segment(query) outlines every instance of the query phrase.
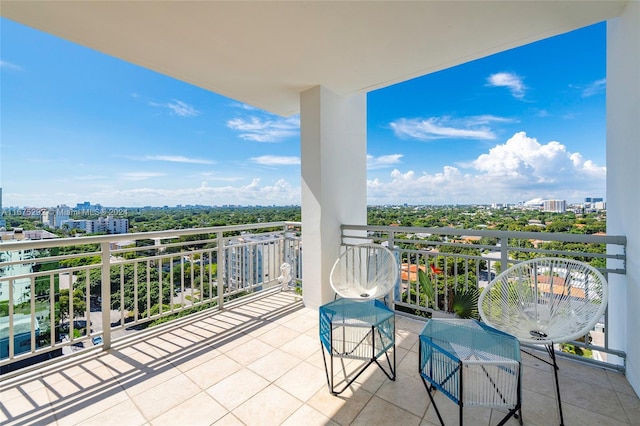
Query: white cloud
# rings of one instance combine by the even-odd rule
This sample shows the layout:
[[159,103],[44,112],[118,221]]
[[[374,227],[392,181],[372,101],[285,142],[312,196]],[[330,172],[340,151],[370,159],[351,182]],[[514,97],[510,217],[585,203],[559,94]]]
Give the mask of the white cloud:
[[585,162],[579,153],[571,153],[567,151],[565,146],[555,141],[542,145],[534,138],[527,137],[526,132],[518,132],[503,145],[498,145],[491,149],[488,154],[483,154],[472,163],[475,169],[488,175],[509,177],[514,176],[521,178],[525,178],[532,183],[541,182],[559,182],[563,180],[573,180],[576,175],[590,175],[599,174],[604,178],[606,171],[605,167],[596,168],[591,161],[585,168]]
[[166,176],[166,173],[148,172],[129,172],[125,173],[120,173],[119,175],[122,179],[127,180],[133,180],[133,181],[150,179],[150,178]]
[[476,116],[470,116],[465,118],[461,120],[466,126],[470,126],[485,125],[493,123],[513,123],[518,121],[511,118],[504,117],[500,117],[488,114]]
[[165,103],[161,103],[150,101],[149,105],[156,107],[164,108],[170,110],[171,114],[176,115],[182,117],[191,117],[196,116],[200,114],[200,112],[192,106],[182,101],[173,99],[173,100]]
[[259,142],[278,142],[286,138],[299,135],[300,122],[299,116],[284,118],[273,115],[262,118],[254,115],[246,118],[236,118],[227,121],[227,126],[232,129],[240,132],[239,136],[241,139]]
[[521,77],[513,73],[501,72],[490,75],[487,79],[488,86],[497,87],[504,87],[508,88],[512,95],[516,98],[520,99],[524,98],[525,92],[526,87],[522,81]]
[[234,108],[239,108],[245,110],[251,111],[255,111],[258,110],[257,108],[245,103],[238,102],[234,102],[229,105]]
[[[520,131],[463,165],[446,165],[439,172],[427,173],[419,169],[408,169],[402,164],[408,162],[407,155],[393,154],[376,157],[368,155],[368,165],[391,166],[382,176],[368,181],[368,204],[400,203],[431,204],[512,202],[529,200],[540,197],[565,199],[570,202],[580,200],[586,197],[606,193],[606,168],[578,152],[572,152],[559,141],[541,142]],[[76,201],[93,200],[104,205],[119,205],[136,206],[166,204],[192,204],[215,205],[232,204],[247,205],[300,204],[300,185],[299,176],[267,182],[213,170],[206,173],[194,173],[187,177],[180,175],[173,176],[164,173],[136,171],[117,175],[118,179],[97,180],[101,176],[85,176],[85,180],[76,179],[76,187],[73,182],[64,186],[68,194],[81,194]],[[15,194],[4,194],[8,205],[54,205],[65,199],[70,200],[69,195],[56,195],[51,193],[31,194],[25,199]],[[157,185],[152,178],[160,178]],[[171,176],[171,180],[162,176]]]
[[606,79],[601,79],[591,83],[583,89],[582,93],[582,97],[588,97],[593,96],[597,94],[604,93],[606,89]]
[[528,137],[523,131],[516,134],[503,144],[497,145],[462,168],[445,166],[441,172],[432,174],[426,173],[418,174],[413,171],[402,172],[396,168],[390,175],[390,179],[387,183],[377,179],[368,181],[368,196],[370,204],[399,203],[431,204],[513,202],[526,200],[542,196],[564,199],[570,202],[579,200],[590,194],[605,194],[606,167],[596,165],[592,160],[584,160],[581,154],[568,152],[564,145],[554,141],[541,145],[536,139]]
[[249,160],[258,164],[271,166],[284,165],[300,165],[300,158],[295,156],[285,156],[263,155],[265,156],[253,157]]
[[259,178],[255,178],[245,185],[209,186],[208,181],[202,181],[198,187],[186,187],[174,189],[170,188],[137,188],[129,189],[109,188],[87,195],[91,199],[99,199],[103,205],[120,205],[131,206],[158,205],[158,200],[171,200],[171,204],[190,204],[213,205],[235,204],[242,205],[299,205],[301,201],[300,187],[294,187],[284,179],[277,180],[271,184],[263,185]]
[[176,162],[180,163],[203,164],[215,164],[215,161],[194,158],[190,158],[182,156],[160,155],[149,155],[144,157],[145,160],[156,161]]
[[475,116],[458,119],[453,119],[449,117],[433,117],[426,119],[410,119],[402,118],[389,123],[397,137],[405,137],[423,140],[430,140],[450,138],[482,140],[491,140],[496,139],[496,134],[486,125],[495,122],[511,122],[511,119],[503,118],[487,115]]
[[19,66],[15,64],[2,60],[0,60],[0,69],[19,71],[23,69]]
[[367,155],[367,169],[371,170],[385,168],[401,163],[401,159],[403,156],[403,154],[392,154],[376,157],[371,155]]

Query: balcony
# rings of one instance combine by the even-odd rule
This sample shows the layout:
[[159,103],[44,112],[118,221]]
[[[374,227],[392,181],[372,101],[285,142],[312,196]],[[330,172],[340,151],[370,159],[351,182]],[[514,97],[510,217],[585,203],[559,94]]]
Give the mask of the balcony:
[[[399,316],[397,320],[397,381],[391,382],[377,369],[371,368],[338,398],[328,393],[318,335],[318,312],[303,306],[301,299],[291,292],[278,292],[234,305],[218,312],[204,312],[118,341],[107,351],[96,350],[3,382],[0,397],[3,403],[0,418],[3,424],[235,424],[340,424],[437,424],[437,418],[418,375],[417,336],[424,322]],[[561,360],[560,375],[566,424],[633,424],[640,414],[640,402],[621,373]],[[553,375],[548,366],[524,354],[523,416],[525,424],[536,425],[557,424],[553,386]],[[495,424],[501,413],[481,408],[465,409],[465,424],[480,425]],[[445,413],[447,424],[457,422],[457,408],[438,393],[440,407]],[[512,418],[508,424],[518,424]]]
[[[446,314],[449,281],[482,287],[504,262],[511,263],[519,252],[567,255],[562,249],[548,252],[543,246],[524,247],[528,234],[442,229],[342,226],[344,245],[367,239],[390,244],[407,270],[394,296],[397,314],[396,347],[398,379],[391,383],[378,369],[370,368],[343,394],[336,398],[328,392],[318,333],[318,311],[304,306],[301,296],[288,286],[282,291],[279,267],[284,260],[291,264],[293,284],[302,282],[300,224],[285,222],[57,240],[2,243],[2,268],[21,271],[0,277],[7,298],[7,350],[0,362],[7,371],[2,376],[0,418],[3,424],[215,424],[437,424],[437,418],[418,374],[417,338],[427,316]],[[633,424],[640,414],[640,402],[623,374],[625,354],[608,345],[606,315],[598,338],[581,346],[600,354],[599,359],[560,359],[560,376],[566,424]],[[557,423],[551,367],[531,356],[523,354],[523,415],[525,424],[544,425]],[[602,261],[604,273],[625,275],[625,237],[604,237],[536,233],[535,237],[564,242],[583,239],[587,247],[571,255]],[[410,272],[437,261],[442,272],[434,277],[446,286],[432,301],[408,297],[415,281]],[[502,415],[496,410],[469,407],[465,412],[466,424],[495,424]],[[477,245],[479,255],[443,249],[463,246],[459,237],[476,233],[496,241]],[[438,393],[447,423],[457,421],[457,408]],[[26,339],[19,340],[18,313],[27,318]],[[65,282],[79,292],[79,297],[59,297]],[[439,233],[441,238],[416,239],[414,234]],[[620,248],[603,253],[602,243]],[[50,359],[30,365],[35,358]],[[15,364],[27,365],[14,371]]]
[[[304,217],[306,304],[316,308],[330,297],[327,283],[328,266],[344,241],[337,230],[342,222],[365,225],[367,205],[366,92],[607,19],[607,232],[625,236],[629,245],[599,241],[616,249],[628,249],[628,261],[607,257],[607,275],[614,291],[609,314],[602,320],[601,341],[593,349],[606,357],[606,367],[623,369],[636,390],[640,389],[640,317],[633,314],[640,302],[639,210],[638,65],[640,3],[623,0],[606,2],[257,2],[248,9],[246,2],[42,2],[4,1],[1,16],[186,81],[282,116],[301,112],[301,215]],[[218,265],[223,256],[224,233],[190,251],[205,265],[215,259],[218,266],[239,272],[235,283],[229,275],[195,273],[196,258],[173,256],[178,245],[173,238],[164,252],[135,246],[147,259],[122,249],[111,249],[109,238],[83,242],[91,245],[82,261],[66,268],[17,273],[0,284],[7,285],[9,303],[0,315],[9,319],[0,326],[9,336],[5,353],[0,354],[0,367],[65,353],[49,363],[71,360],[92,353],[92,338],[103,337],[102,348],[108,355],[126,339],[127,329],[208,308],[213,315],[237,297],[259,292],[276,283],[272,272],[260,285],[246,280],[261,271],[233,267],[234,261]],[[488,279],[495,270],[482,268],[492,261],[415,252],[402,245],[409,279],[419,255],[446,264],[481,265],[481,270],[473,271],[479,286],[483,273]],[[448,306],[448,287],[437,301],[401,298],[406,290],[410,296],[411,279],[399,290],[396,306],[420,315],[437,314]],[[60,283],[79,287],[81,299],[58,293]],[[509,263],[510,249],[501,246],[492,251],[499,254],[501,268]],[[438,280],[460,277],[460,269],[441,269]],[[55,245],[30,243],[15,250],[47,250]],[[76,254],[51,254],[50,262],[75,260]],[[0,267],[18,267],[20,259],[0,260]],[[26,391],[29,405],[48,404],[46,399],[35,399]],[[18,343],[15,340],[16,323],[25,328]],[[135,290],[127,292],[122,283],[135,280]],[[171,278],[155,280],[168,266]],[[149,239],[186,235],[185,233],[148,236]],[[594,377],[594,367],[579,377]],[[264,55],[278,45],[278,54]],[[56,307],[66,306],[56,319]],[[95,314],[102,323],[91,326]],[[393,234],[383,238],[395,245]]]

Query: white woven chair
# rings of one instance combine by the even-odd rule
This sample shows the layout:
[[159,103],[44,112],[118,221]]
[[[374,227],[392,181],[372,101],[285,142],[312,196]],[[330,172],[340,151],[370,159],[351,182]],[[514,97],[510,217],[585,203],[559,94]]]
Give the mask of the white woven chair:
[[568,342],[587,335],[601,318],[606,310],[608,298],[608,285],[603,275],[596,269],[588,264],[570,259],[554,258],[537,258],[514,265],[499,274],[480,295],[478,303],[479,312],[483,321],[493,327],[515,336],[523,343],[545,345],[554,367],[560,421],[563,425],[563,418],[557,373],[558,369],[555,354],[554,344]]
[[[320,339],[328,387],[332,394],[337,395],[346,389],[371,365],[376,364],[391,381],[396,379],[395,330],[395,314],[381,299],[390,293],[398,279],[398,266],[394,254],[388,249],[378,244],[362,244],[347,247],[335,262],[330,274],[330,283],[336,294],[337,299],[320,307]],[[334,365],[334,358],[340,358],[344,379],[335,384]],[[363,362],[350,365],[355,367],[355,371],[348,373],[343,359],[359,360]],[[383,355],[387,365],[386,369],[379,360]],[[325,350],[329,355],[329,362],[325,356]]]
[[362,244],[348,247],[335,262],[330,275],[330,283],[336,294],[344,298],[364,300],[378,299],[384,297],[393,289],[398,277],[398,264],[392,252],[385,247],[377,244]]

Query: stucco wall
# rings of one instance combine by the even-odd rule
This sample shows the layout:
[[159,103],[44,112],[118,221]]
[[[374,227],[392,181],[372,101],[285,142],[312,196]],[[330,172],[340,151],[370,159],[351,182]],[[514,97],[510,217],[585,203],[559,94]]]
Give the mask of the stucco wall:
[[622,348],[627,353],[626,374],[636,393],[640,393],[640,183],[640,2],[630,1],[620,17],[608,21],[607,42],[607,233],[627,236],[627,276],[610,275],[610,323],[608,328],[611,347]]

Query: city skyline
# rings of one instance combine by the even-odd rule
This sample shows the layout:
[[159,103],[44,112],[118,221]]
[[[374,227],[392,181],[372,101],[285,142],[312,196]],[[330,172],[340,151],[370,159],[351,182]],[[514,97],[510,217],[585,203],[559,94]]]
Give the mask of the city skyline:
[[[0,186],[4,187],[4,206],[52,206],[89,201],[107,206],[222,205],[300,205],[300,147],[299,116],[280,117],[23,26],[3,18],[0,22],[2,45],[0,68],[2,83],[2,125]],[[591,196],[606,197],[605,141],[606,25],[602,23],[368,93],[368,205],[405,204],[415,205],[516,203],[536,198],[563,199],[572,204]]]
[[[2,206],[1,191],[0,187],[0,215],[11,215],[42,216],[46,213],[54,212],[68,216],[78,217],[95,215],[102,216],[126,216],[129,209],[135,210],[142,209],[204,208],[247,207],[285,207],[300,206],[300,204],[280,205],[251,204],[241,205],[231,204],[215,205],[195,204],[155,205],[136,206],[116,205],[108,206],[88,201],[78,203],[74,206],[61,202],[54,205],[38,206]],[[548,199],[536,198],[530,200],[505,203],[500,202],[457,204],[412,204],[408,203],[384,204],[368,204],[369,207],[402,206],[420,207],[441,206],[481,206],[495,208],[510,207],[541,208],[548,202],[559,202],[571,206],[591,206],[597,203],[602,205],[601,210],[605,210],[606,200],[601,197],[586,197],[580,201],[569,203],[565,200],[549,198]]]

